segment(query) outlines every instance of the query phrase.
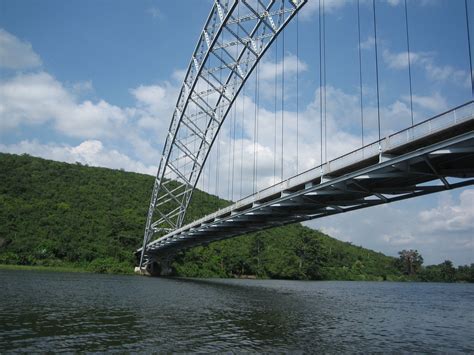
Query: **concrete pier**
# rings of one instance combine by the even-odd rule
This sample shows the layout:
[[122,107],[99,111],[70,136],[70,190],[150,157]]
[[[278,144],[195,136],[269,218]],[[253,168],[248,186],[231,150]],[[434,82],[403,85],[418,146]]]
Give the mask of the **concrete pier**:
[[171,274],[172,270],[170,264],[172,263],[168,260],[161,260],[159,261],[154,261],[147,263],[145,267],[140,267],[136,266],[134,270],[136,274],[142,275],[145,276],[151,276],[155,277],[162,276],[168,276]]

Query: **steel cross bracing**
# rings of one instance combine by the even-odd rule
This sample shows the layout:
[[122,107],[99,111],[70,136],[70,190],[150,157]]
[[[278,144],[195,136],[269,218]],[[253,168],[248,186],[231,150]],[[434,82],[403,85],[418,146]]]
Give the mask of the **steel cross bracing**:
[[180,250],[255,231],[363,208],[474,184],[474,102],[470,101],[466,104],[382,139],[341,157],[270,187],[203,218],[171,232],[148,245],[146,252],[150,259],[162,260],[172,257]]
[[[144,248],[156,232],[168,232],[178,229],[183,223],[188,205],[214,141],[235,99],[256,65],[274,40],[304,4],[308,0],[273,0],[269,1],[255,0],[215,0],[212,9],[200,36],[189,65],[186,74],[171,121],[154,185],[147,218],[143,243]],[[143,251],[140,260],[140,266],[145,262]]]

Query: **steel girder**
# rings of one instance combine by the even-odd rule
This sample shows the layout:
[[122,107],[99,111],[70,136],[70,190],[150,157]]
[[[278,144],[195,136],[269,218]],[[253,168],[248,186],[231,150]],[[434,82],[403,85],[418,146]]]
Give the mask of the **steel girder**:
[[215,0],[209,16],[191,58],[170,124],[152,193],[145,229],[140,264],[143,265],[146,246],[156,232],[170,232],[181,227],[193,192],[217,134],[238,94],[255,67],[273,41],[306,2],[308,0]]

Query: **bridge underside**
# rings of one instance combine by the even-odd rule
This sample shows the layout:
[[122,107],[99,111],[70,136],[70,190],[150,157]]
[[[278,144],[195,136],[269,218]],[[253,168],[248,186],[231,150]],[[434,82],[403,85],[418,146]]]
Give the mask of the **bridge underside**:
[[435,131],[418,139],[408,139],[406,144],[390,144],[386,141],[377,142],[378,152],[338,168],[334,161],[324,164],[319,171],[310,171],[285,181],[174,231],[148,244],[145,252],[148,260],[165,260],[173,257],[178,251],[196,246],[261,230],[392,202],[474,184],[474,120],[470,111],[469,117],[459,124]]

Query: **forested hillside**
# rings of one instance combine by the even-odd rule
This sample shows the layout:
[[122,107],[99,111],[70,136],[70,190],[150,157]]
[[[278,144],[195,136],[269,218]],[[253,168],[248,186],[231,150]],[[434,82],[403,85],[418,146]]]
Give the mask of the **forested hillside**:
[[[64,266],[76,266],[99,272],[127,272],[132,270],[134,261],[133,252],[140,246],[150,193],[154,179],[150,176],[122,171],[56,162],[24,155],[0,154],[0,264],[7,264]],[[309,279],[396,279],[402,276],[393,258],[336,239],[297,224],[215,243],[208,246],[195,248],[178,256],[173,266],[177,275],[186,276],[215,277],[252,276],[272,278]],[[191,220],[215,210],[218,204],[222,206],[229,203],[196,190],[187,217]]]

